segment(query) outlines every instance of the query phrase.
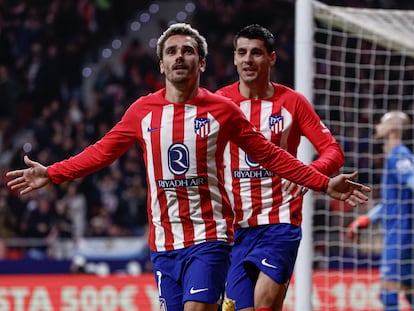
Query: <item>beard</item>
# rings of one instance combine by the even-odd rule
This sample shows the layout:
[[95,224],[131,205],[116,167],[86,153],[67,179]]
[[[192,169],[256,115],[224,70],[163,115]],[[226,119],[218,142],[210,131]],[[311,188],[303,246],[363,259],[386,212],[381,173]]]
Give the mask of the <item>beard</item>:
[[186,69],[174,70],[169,71],[166,76],[168,81],[169,80],[172,83],[184,83],[190,81],[196,74],[194,70],[189,68]]

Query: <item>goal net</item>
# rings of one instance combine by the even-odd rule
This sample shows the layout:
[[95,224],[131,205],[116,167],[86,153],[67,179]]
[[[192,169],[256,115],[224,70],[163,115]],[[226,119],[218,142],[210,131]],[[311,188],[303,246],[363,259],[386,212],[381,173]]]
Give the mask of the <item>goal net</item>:
[[[314,247],[313,310],[383,310],[378,296],[379,292],[379,259],[382,246],[382,234],[381,227],[372,226],[367,230],[362,231],[360,242],[350,241],[344,234],[347,226],[355,217],[368,211],[378,201],[380,178],[383,166],[382,142],[374,139],[375,126],[384,112],[395,109],[406,111],[413,121],[414,112],[414,11],[402,10],[368,9],[330,6],[317,2],[313,2],[314,26],[314,59],[313,102],[315,109],[340,143],[345,153],[345,164],[342,171],[348,173],[359,170],[358,181],[373,187],[369,204],[353,208],[339,201],[331,200],[325,195],[314,194],[313,237]],[[412,150],[414,129],[412,125],[403,140]],[[401,298],[403,310],[409,310],[407,303]]]

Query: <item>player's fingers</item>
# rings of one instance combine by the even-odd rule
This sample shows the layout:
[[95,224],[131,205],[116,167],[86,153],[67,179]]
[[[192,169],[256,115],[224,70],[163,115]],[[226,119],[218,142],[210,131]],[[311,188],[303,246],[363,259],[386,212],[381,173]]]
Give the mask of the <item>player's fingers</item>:
[[290,183],[289,186],[286,191],[289,193],[292,193],[297,187],[298,186],[294,183]]
[[37,163],[34,161],[30,160],[30,159],[26,154],[24,157],[24,161],[27,166],[33,166]]
[[308,191],[308,188],[302,186],[298,186],[295,192],[293,197],[295,198],[301,196],[305,195]]
[[358,175],[358,172],[356,171],[352,172],[354,173],[347,174],[343,174],[343,176],[344,176],[348,179],[352,180],[353,179]]
[[354,207],[358,204],[362,204],[367,202],[365,201],[368,201],[368,197],[359,192],[355,192],[354,190],[353,194],[352,194],[345,200],[346,202]]
[[7,177],[11,177],[22,176],[24,171],[25,170],[13,170],[15,171],[10,171],[6,173],[6,175]]
[[353,189],[355,189],[366,192],[370,192],[371,190],[371,188],[360,183],[355,182],[349,179],[347,179],[346,182],[351,185]]
[[345,202],[353,207],[355,207],[357,204],[357,202],[356,202],[350,197],[348,198],[345,200],[344,200]]
[[25,179],[22,177],[18,177],[16,178],[11,180],[6,184],[10,187],[13,186],[15,186],[24,182],[25,182]]
[[292,184],[290,181],[286,180],[285,179],[282,183],[282,190],[288,193],[290,193],[289,190]]
[[362,203],[368,201],[368,196],[361,192],[357,190],[354,190],[352,193],[353,196],[361,202],[359,203]]
[[32,191],[34,189],[31,187],[27,187],[19,192],[21,193],[19,194],[23,195],[28,193]]
[[13,190],[21,190],[23,188],[27,187],[27,183],[23,182],[22,183],[18,183],[14,185],[10,186],[10,189]]
[[293,198],[295,198],[299,197],[302,193],[302,191],[300,187],[298,187],[294,193],[293,196]]

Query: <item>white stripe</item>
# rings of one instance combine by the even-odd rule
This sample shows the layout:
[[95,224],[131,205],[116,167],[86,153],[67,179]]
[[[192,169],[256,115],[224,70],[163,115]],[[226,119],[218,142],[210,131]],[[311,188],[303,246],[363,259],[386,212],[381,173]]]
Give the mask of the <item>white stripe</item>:
[[[274,195],[272,187],[272,180],[271,176],[266,178],[261,178],[261,183],[262,207],[267,207],[260,213],[264,213],[264,217],[259,217],[258,221],[260,226],[260,224],[269,224],[269,214],[273,205],[273,199]],[[270,101],[261,100],[261,107],[260,112],[261,110],[260,123],[260,130],[265,137],[270,141],[272,133],[269,127],[269,118],[272,114],[273,107],[273,103]]]
[[[227,234],[226,234],[228,230],[226,221],[222,212],[222,195],[218,187],[218,178],[217,165],[207,165],[208,173],[209,177],[210,175],[209,184],[209,189],[212,200],[213,216],[216,222],[216,230],[218,235],[218,239],[222,240],[227,238]],[[207,159],[216,159],[215,155],[217,151],[217,138],[220,131],[220,126],[219,122],[215,122],[212,115],[209,114],[208,117],[211,120],[210,125],[210,133],[208,137],[207,154]]]
[[262,102],[261,100],[261,108],[260,125],[260,130],[265,137],[269,140],[271,139],[271,135],[272,133],[269,127],[269,118],[272,114],[273,107],[273,103],[272,102],[263,100]]
[[291,223],[290,203],[290,199],[291,195],[290,194],[287,198],[284,192],[283,197],[283,202],[285,202],[281,204],[279,208],[279,218],[281,223]]
[[[196,149],[196,138],[197,136],[194,131],[194,121],[197,115],[197,107],[193,105],[185,105],[185,120],[190,120],[185,122],[184,137],[184,144],[188,147],[190,154],[190,168],[186,176],[187,178],[196,177],[198,176],[197,167],[198,167]],[[189,199],[189,212],[193,224],[198,224],[193,227],[194,232],[194,236],[196,240],[205,240],[205,228],[204,221],[202,218],[199,189],[198,187],[187,188]]]
[[232,183],[232,175],[230,161],[230,144],[228,143],[225,148],[224,153],[224,161],[225,165],[224,170],[224,178],[226,190],[228,194],[232,206],[234,206],[234,197]]
[[[288,194],[284,191],[282,191],[282,202],[280,206],[279,207],[279,218],[281,223],[291,223],[291,216],[290,203],[292,199],[292,194]],[[286,179],[281,179],[282,184]]]
[[152,221],[155,227],[155,240],[156,246],[158,250],[159,245],[163,245],[165,236],[163,230],[161,230],[161,215],[160,208],[159,204],[156,204],[157,200],[157,187],[154,174],[153,157],[152,148],[149,147],[152,145],[151,137],[151,133],[147,129],[151,127],[152,113],[150,113],[144,117],[141,122],[142,132],[142,136],[147,146],[147,163],[148,185],[149,191],[151,195],[151,200],[150,204],[152,211]]
[[[162,114],[161,121],[161,126],[160,144],[162,172],[163,179],[174,179],[174,174],[171,173],[168,167],[168,149],[172,144],[174,117],[174,105],[171,104],[164,107]],[[174,234],[175,240],[174,241],[174,248],[180,248],[184,247],[183,240],[182,240],[184,235],[182,225],[179,216],[179,207],[176,199],[177,195],[175,189],[167,189],[164,191],[167,197],[168,205],[167,209],[171,225],[171,229]],[[175,239],[178,237],[180,237],[180,240]]]
[[[242,201],[243,219],[248,219],[252,214],[252,209],[251,188],[248,182],[243,182],[245,183],[240,183],[240,193]],[[240,107],[241,109],[249,120],[251,119],[251,114],[250,116],[251,108],[251,101],[247,100],[240,103]],[[249,167],[245,161],[245,152],[239,148],[239,169],[249,169]]]

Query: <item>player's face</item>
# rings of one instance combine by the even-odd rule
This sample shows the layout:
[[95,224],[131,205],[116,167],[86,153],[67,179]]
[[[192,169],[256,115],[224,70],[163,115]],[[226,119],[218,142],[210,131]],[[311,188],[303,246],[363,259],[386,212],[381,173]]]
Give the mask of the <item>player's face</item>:
[[240,79],[246,82],[253,82],[257,80],[265,81],[269,80],[271,67],[275,64],[276,58],[276,52],[269,54],[262,40],[256,39],[249,39],[241,37],[237,41],[237,45],[234,54],[234,63],[237,69]]
[[160,62],[160,72],[165,74],[167,81],[174,83],[181,83],[196,79],[198,79],[200,72],[205,70],[205,60],[199,58],[196,41],[189,36],[179,35],[173,35],[166,40],[163,51],[163,58]]

